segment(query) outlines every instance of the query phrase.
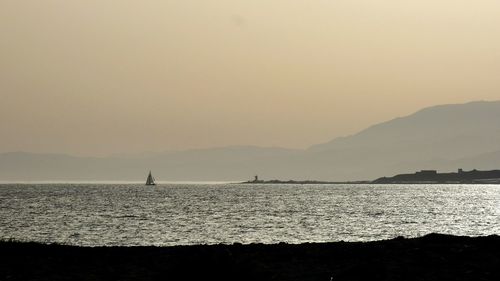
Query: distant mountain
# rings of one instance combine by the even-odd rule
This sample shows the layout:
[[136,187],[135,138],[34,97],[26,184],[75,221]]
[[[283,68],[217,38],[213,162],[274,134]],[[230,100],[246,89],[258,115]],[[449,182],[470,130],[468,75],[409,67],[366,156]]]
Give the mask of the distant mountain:
[[119,155],[103,158],[17,152],[0,154],[0,181],[49,180],[143,180],[150,169],[158,180],[247,180],[257,173],[262,179],[329,180],[371,180],[381,176],[412,172],[421,169],[436,169],[442,171],[454,171],[459,168],[470,169],[500,169],[500,101],[449,105],[441,105],[423,109],[411,115],[372,126],[354,135],[335,139],[327,143],[315,145],[305,150],[295,150],[279,148],[266,148],[250,146],[239,146],[160,153],[149,153],[134,155]]
[[[338,158],[344,158],[348,162],[358,162],[349,169],[355,174],[372,178],[382,175],[407,172],[417,169],[431,169],[454,170],[461,167],[466,168],[473,168],[472,164],[482,166],[478,168],[498,168],[500,164],[500,158],[491,154],[500,150],[500,101],[493,102],[473,102],[465,104],[443,105],[426,108],[406,117],[398,118],[372,126],[354,135],[335,139],[327,143],[313,146],[309,151],[314,154],[320,155],[332,161],[332,170],[339,164],[331,159]],[[481,159],[488,160],[483,163]]]
[[[352,136],[335,139],[327,143],[313,146],[310,150],[317,151],[322,151],[336,149],[344,149],[366,147],[373,147],[394,149],[394,145],[404,148],[417,146],[428,146],[432,152],[447,156],[458,152],[467,155],[473,155],[487,148],[494,150],[498,148],[498,141],[500,137],[500,101],[496,102],[476,102],[454,105],[442,105],[423,109],[407,117],[399,118],[372,126]],[[436,151],[434,146],[444,144],[449,148]]]

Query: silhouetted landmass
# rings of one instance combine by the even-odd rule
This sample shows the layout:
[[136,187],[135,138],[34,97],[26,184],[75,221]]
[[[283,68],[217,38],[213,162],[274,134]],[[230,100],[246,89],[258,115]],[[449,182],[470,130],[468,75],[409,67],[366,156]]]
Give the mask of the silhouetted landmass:
[[322,181],[308,180],[300,181],[290,180],[286,181],[280,180],[261,180],[256,177],[254,180],[243,182],[243,184],[426,184],[424,183],[433,184],[500,184],[500,170],[482,171],[477,170],[465,171],[460,169],[455,173],[439,173],[435,170],[423,170],[410,174],[401,174],[391,177],[382,177],[372,181],[349,181],[345,182],[335,181]]
[[242,182],[242,184],[302,184],[300,185],[309,184],[365,184],[372,183],[369,181],[349,181],[345,182],[333,181],[328,181],[306,180],[281,180],[276,179],[272,180],[254,180]]
[[500,280],[500,236],[478,237],[476,238],[431,234],[423,237],[411,239],[398,238],[391,240],[365,243],[357,242],[344,242],[292,245],[283,243],[272,245],[254,244],[212,245],[164,247],[83,247],[12,242],[0,242],[0,280],[255,280],[302,280],[334,281],[349,280],[428,280]]
[[482,171],[475,170],[469,171],[464,171],[460,169],[455,173],[439,173],[435,170],[424,170],[410,174],[402,174],[391,177],[383,177],[371,182],[378,184],[408,183],[437,183],[444,184],[448,183],[453,184],[459,183],[470,184],[500,184],[500,170]]
[[255,173],[267,178],[290,179],[313,179],[321,181],[349,181],[363,179],[375,179],[380,176],[400,174],[417,170],[422,168],[447,171],[461,167],[468,170],[475,169],[487,170],[496,169],[500,161],[500,101],[494,101],[429,107],[410,115],[376,124],[353,135],[336,138],[328,142],[305,149],[287,149],[272,147],[235,146],[218,148],[159,153],[148,153],[141,155],[114,155],[107,157],[80,157],[57,154],[43,154],[16,152],[0,153],[0,181],[18,182],[27,181],[143,181],[144,174],[151,170],[158,181],[233,181],[246,178]]
[[327,181],[307,180],[303,180],[299,181],[295,180],[280,180],[276,179],[272,180],[260,180],[256,174],[254,180],[253,180],[242,182],[242,184],[302,184],[300,185],[307,184],[344,184],[349,183],[353,184],[370,183],[370,181],[362,181],[342,182]]

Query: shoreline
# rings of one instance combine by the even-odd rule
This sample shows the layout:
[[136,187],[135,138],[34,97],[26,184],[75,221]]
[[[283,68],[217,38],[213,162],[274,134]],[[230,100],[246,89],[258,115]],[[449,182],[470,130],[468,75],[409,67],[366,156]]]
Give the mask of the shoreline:
[[344,242],[289,244],[263,244],[201,245],[162,247],[148,246],[122,247],[85,247],[29,242],[0,241],[0,280],[305,280],[496,280],[500,279],[500,235],[477,237],[457,236],[438,234],[430,234],[417,238],[406,238],[400,237],[389,240],[366,242]]
[[407,182],[403,181],[399,182],[385,182],[363,181],[341,182],[320,181],[308,180],[304,181],[286,180],[270,180],[266,181],[257,181],[259,182],[251,181],[240,182],[236,184],[241,184],[245,185],[254,184],[273,185],[277,184],[314,185],[314,184],[319,185],[499,185],[500,181],[496,182],[449,182],[427,181],[411,181]]

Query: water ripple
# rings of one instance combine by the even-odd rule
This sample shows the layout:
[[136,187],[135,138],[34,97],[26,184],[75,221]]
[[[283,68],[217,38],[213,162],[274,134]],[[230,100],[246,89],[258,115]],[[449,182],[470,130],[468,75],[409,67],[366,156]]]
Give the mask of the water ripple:
[[500,185],[490,185],[297,185],[161,185],[151,188],[140,185],[87,185],[61,184],[21,185],[5,184],[0,186],[0,238],[28,241],[55,242],[78,245],[168,245],[234,243],[276,243],[282,241],[292,243],[338,241],[365,241],[392,238],[400,235],[409,237],[418,236],[433,232],[476,236],[481,235],[500,234]]

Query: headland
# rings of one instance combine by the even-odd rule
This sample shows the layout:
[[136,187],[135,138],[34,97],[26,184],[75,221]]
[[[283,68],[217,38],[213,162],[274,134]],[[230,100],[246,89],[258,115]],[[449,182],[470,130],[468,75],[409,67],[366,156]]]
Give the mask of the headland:
[[465,171],[459,168],[457,172],[445,173],[439,173],[435,170],[423,170],[410,174],[401,174],[391,177],[382,177],[371,182],[375,184],[426,184],[500,184],[500,170],[479,171],[475,169],[470,171]]
[[255,176],[254,180],[242,182],[244,184],[500,184],[500,170],[495,170],[481,171],[474,169],[470,171],[465,171],[459,168],[457,172],[444,173],[440,173],[436,170],[423,170],[410,174],[400,174],[390,177],[381,177],[375,180],[343,181],[328,181],[306,180],[262,180]]

